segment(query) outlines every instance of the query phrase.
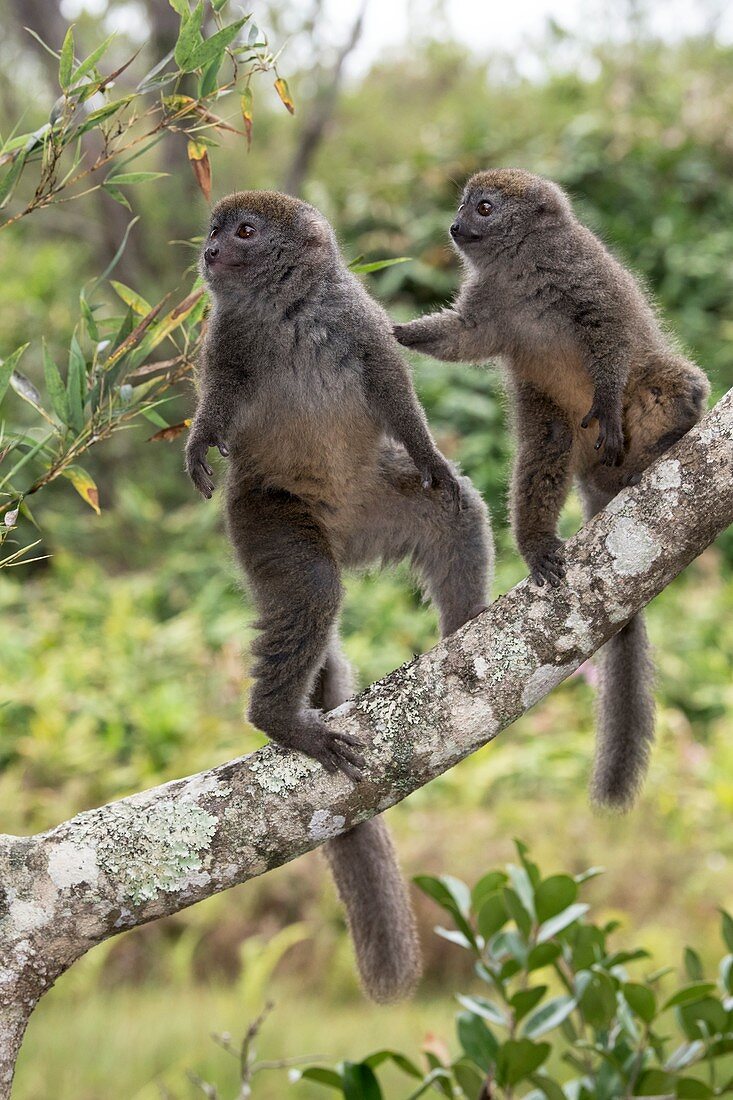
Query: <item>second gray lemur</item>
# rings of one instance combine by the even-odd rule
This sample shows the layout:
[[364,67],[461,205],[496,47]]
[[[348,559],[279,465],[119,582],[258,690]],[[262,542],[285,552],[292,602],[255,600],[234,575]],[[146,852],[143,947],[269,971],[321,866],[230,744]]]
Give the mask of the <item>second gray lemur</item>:
[[[453,307],[394,328],[400,343],[442,360],[473,362],[500,355],[508,366],[518,445],[511,492],[512,523],[517,543],[537,585],[560,583],[564,573],[561,545],[555,528],[574,475],[577,479],[588,519],[605,505],[623,486],[637,482],[642,471],[700,420],[710,388],[704,373],[671,344],[636,280],[575,217],[565,194],[554,183],[517,169],[484,171],[469,179],[450,235],[465,264],[465,278]],[[638,614],[604,647],[599,705],[599,733],[592,791],[597,802],[620,808],[629,807],[644,777],[654,728],[653,673],[643,619]]]
[[[226,490],[227,529],[260,613],[250,717],[271,739],[358,779],[363,761],[356,740],[331,731],[320,715],[349,695],[348,669],[339,651],[337,626],[343,568],[409,559],[438,608],[443,635],[455,630],[485,607],[493,553],[486,508],[468,479],[457,474],[435,446],[386,315],[346,267],[327,219],[310,205],[276,192],[233,193],[215,206],[201,262],[213,301],[200,368],[199,402],[187,445],[187,471],[207,498],[214,488],[206,451],[213,445],[230,457]],[[390,1001],[410,992],[420,972],[419,950],[406,891],[385,826],[377,819],[359,825],[327,845],[327,855],[347,911],[364,988],[375,1000]]]

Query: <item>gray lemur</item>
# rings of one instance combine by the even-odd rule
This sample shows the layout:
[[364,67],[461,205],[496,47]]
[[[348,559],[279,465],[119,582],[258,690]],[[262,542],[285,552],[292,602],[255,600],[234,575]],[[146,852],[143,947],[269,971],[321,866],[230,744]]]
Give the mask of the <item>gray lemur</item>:
[[[343,568],[409,559],[438,608],[442,635],[451,633],[484,609],[494,553],[485,505],[468,479],[458,475],[436,448],[385,314],[343,262],[330,223],[309,204],[271,191],[230,194],[215,206],[201,264],[213,301],[200,368],[199,402],[187,445],[187,469],[199,492],[210,498],[214,487],[206,450],[213,445],[230,458],[226,491],[227,528],[259,612],[250,719],[274,741],[315,758],[328,770],[359,779],[363,761],[356,739],[331,731],[320,715],[350,695],[349,670],[339,650],[337,625]],[[327,846],[328,858],[347,912],[364,988],[376,1001],[391,1001],[410,992],[420,974],[420,954],[408,897],[385,825],[376,819],[357,826]]]
[[[401,344],[446,361],[477,361],[500,355],[507,364],[518,442],[511,493],[512,524],[517,543],[536,583],[557,585],[564,575],[563,555],[555,528],[574,475],[577,479],[588,519],[603,507],[623,486],[636,483],[645,468],[700,420],[710,386],[703,372],[679,353],[662,330],[653,309],[635,279],[575,217],[565,193],[553,183],[518,169],[480,172],[468,181],[450,235],[465,264],[465,278],[453,307],[394,328]],[[637,615],[604,647],[599,704],[599,734],[592,790],[596,802],[619,808],[627,808],[642,785],[654,730],[653,673],[643,619]]]

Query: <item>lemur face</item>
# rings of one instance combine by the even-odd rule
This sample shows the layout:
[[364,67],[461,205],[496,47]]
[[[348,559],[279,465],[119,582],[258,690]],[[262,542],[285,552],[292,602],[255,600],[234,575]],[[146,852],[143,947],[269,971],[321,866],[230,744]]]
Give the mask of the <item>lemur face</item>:
[[559,189],[549,181],[519,169],[497,169],[476,174],[467,183],[456,217],[450,227],[450,236],[456,248],[467,255],[491,255],[499,243],[524,234],[528,226],[539,223],[544,219],[563,216],[570,211],[567,202]]
[[283,265],[290,256],[299,258],[313,250],[313,245],[331,243],[332,237],[328,224],[317,211],[304,202],[276,192],[252,191],[234,193],[220,201],[213,210],[207,237],[202,250],[201,272],[213,291],[235,290],[238,285],[245,286],[256,271],[259,282],[271,273],[273,280],[281,278]]
[[501,218],[505,205],[505,197],[494,188],[480,187],[473,187],[469,185],[466,189],[455,219],[451,225],[449,231],[453,244],[461,251],[475,249],[495,234],[496,227]]

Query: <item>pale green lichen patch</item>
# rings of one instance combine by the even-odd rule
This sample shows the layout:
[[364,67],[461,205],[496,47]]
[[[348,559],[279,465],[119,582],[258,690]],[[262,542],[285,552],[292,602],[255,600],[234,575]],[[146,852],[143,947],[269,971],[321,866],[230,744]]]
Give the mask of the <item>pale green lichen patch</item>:
[[216,774],[209,772],[192,777],[186,784],[185,790],[182,795],[185,799],[195,801],[204,796],[215,798],[223,798],[229,796],[231,792],[231,788],[220,780]]
[[217,818],[191,801],[165,799],[144,808],[124,802],[105,808],[103,832],[100,828],[101,821],[92,814],[79,824],[79,837],[95,847],[98,865],[115,884],[119,901],[135,904],[153,900],[161,893],[173,893],[184,889],[192,882],[199,881],[203,863],[202,852],[208,849],[217,827]]
[[250,768],[256,782],[262,789],[271,794],[280,794],[294,790],[319,771],[321,767],[316,761],[300,753],[288,751],[273,745],[266,753],[259,754],[251,761]]
[[614,568],[617,573],[624,575],[637,575],[646,571],[661,552],[661,548],[645,524],[626,516],[620,516],[615,522],[605,541],[607,547],[614,560]]
[[496,680],[502,680],[506,674],[517,674],[522,675],[528,673],[532,667],[535,659],[533,649],[521,635],[521,625],[499,629],[489,640],[489,664],[492,678]]
[[442,726],[444,719],[444,700],[446,689],[443,679],[432,666],[419,668],[414,662],[404,666],[393,675],[390,686],[382,685],[378,695],[367,692],[356,702],[357,709],[365,715],[374,733],[372,744],[375,749],[387,749],[395,762],[407,762],[411,754],[416,734]]

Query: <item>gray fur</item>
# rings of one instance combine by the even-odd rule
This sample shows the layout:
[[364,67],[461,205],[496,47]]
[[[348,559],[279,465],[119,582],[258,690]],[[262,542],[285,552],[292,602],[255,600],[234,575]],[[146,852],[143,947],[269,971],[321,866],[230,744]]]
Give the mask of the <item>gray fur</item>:
[[[575,477],[592,514],[624,486],[637,482],[642,471],[700,419],[710,388],[702,370],[681,355],[664,331],[637,281],[575,217],[566,195],[554,183],[513,168],[480,173],[468,181],[451,235],[465,265],[465,277],[453,307],[393,329],[400,343],[443,360],[476,362],[500,355],[508,369],[518,441],[511,493],[512,523],[517,543],[536,584],[560,584],[564,575],[562,544],[556,533],[560,511]],[[630,623],[605,649],[600,697],[599,738],[593,793],[598,802],[618,808],[629,807],[646,771],[654,722],[651,663],[643,624]]]
[[[344,698],[346,673],[337,646],[336,626],[342,593],[342,569],[408,559],[439,610],[442,633],[455,630],[485,607],[493,554],[486,508],[468,479],[459,475],[435,447],[408,371],[391,336],[389,319],[343,263],[330,225],[312,206],[274,192],[249,192],[232,195],[217,204],[201,264],[214,298],[200,371],[200,399],[187,447],[187,469],[205,497],[214,491],[206,450],[214,445],[230,456],[226,493],[227,528],[260,613],[250,717],[270,737],[358,780],[364,765],[358,741],[332,732],[322,719],[320,709]],[[376,822],[361,825],[328,846],[328,856],[347,911],[365,989],[376,1001],[392,1000],[409,992],[419,975],[419,951],[407,894],[384,825]]]

